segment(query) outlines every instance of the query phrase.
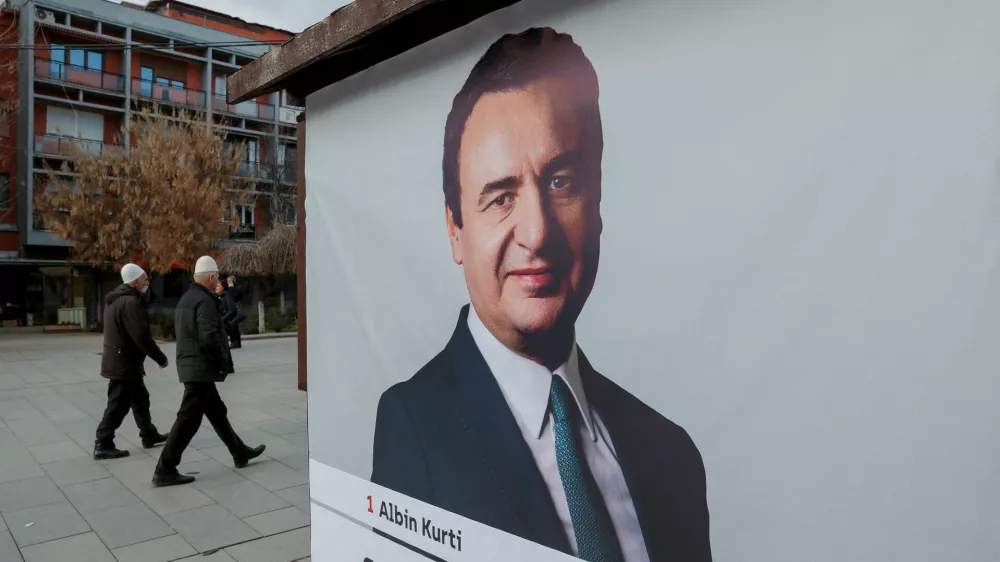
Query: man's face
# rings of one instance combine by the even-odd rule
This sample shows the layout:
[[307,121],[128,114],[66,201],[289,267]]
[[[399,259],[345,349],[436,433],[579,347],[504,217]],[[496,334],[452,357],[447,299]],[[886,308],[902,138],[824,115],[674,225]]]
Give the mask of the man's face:
[[527,337],[543,335],[553,328],[571,328],[591,291],[596,275],[602,226],[600,214],[600,151],[592,140],[585,139],[579,109],[582,103],[562,79],[553,78],[536,81],[521,90],[486,94],[476,104],[466,124],[459,152],[460,203],[463,226],[458,228],[451,213],[446,210],[454,260],[463,267],[472,303],[489,331],[512,349]]
[[148,286],[150,282],[145,272],[135,281],[135,286],[137,290],[142,291]]

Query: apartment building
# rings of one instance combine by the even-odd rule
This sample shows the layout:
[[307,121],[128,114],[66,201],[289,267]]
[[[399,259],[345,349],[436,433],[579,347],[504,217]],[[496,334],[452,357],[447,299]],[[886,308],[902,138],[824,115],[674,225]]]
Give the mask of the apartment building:
[[[154,0],[145,5],[95,0],[8,0],[0,18],[0,41],[22,44],[21,49],[0,51],[0,56],[17,56],[16,68],[0,74],[0,80],[17,82],[18,114],[0,125],[0,317],[6,325],[91,325],[98,319],[100,297],[116,280],[85,263],[69,263],[68,244],[48,231],[32,210],[32,194],[47,187],[46,166],[57,169],[72,156],[74,147],[95,152],[120,149],[129,139],[116,139],[129,116],[155,104],[198,112],[231,143],[242,143],[246,149],[239,175],[252,178],[262,195],[253,206],[236,209],[240,224],[233,224],[230,240],[220,241],[221,246],[251,241],[263,235],[275,212],[293,213],[297,155],[295,127],[301,108],[290,105],[281,92],[234,105],[226,104],[226,77],[273,47],[262,42],[281,42],[293,34],[180,2]],[[166,276],[153,285],[156,297],[168,300],[184,288]],[[291,204],[273,204],[290,196]]]

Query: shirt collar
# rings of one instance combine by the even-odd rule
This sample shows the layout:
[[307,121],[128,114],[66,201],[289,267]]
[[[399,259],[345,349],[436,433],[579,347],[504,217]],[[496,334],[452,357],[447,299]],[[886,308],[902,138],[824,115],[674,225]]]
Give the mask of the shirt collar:
[[552,375],[562,377],[573,395],[591,438],[596,441],[597,435],[594,429],[591,413],[580,376],[578,354],[575,342],[572,347],[568,359],[553,372],[541,365],[508,349],[487,329],[471,305],[468,317],[468,327],[475,342],[503,393],[509,405],[534,434],[539,439],[548,418],[548,407]]

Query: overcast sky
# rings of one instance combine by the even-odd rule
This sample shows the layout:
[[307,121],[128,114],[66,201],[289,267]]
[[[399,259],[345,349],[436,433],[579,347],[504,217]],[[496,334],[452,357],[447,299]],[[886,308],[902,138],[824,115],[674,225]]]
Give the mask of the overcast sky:
[[[288,30],[297,33],[322,20],[337,8],[350,3],[350,0],[181,0],[188,3],[235,16],[248,21]],[[130,0],[136,3],[145,3],[145,0]]]

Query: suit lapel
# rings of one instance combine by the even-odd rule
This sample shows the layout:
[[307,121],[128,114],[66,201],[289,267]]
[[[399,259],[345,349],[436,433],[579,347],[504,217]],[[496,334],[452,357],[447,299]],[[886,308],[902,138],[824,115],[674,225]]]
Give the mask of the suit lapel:
[[452,373],[459,396],[454,414],[482,459],[486,478],[496,487],[510,511],[512,528],[507,530],[522,537],[569,554],[570,546],[546,485],[534,461],[532,454],[494,377],[477,347],[467,326],[468,305],[462,309],[457,328],[447,348]]
[[655,486],[655,482],[648,482],[644,470],[649,464],[649,457],[653,452],[636,445],[632,438],[636,431],[628,418],[631,407],[627,404],[619,404],[619,390],[593,368],[579,347],[580,373],[588,399],[600,415],[608,432],[634,506],[650,559],[654,560],[657,544],[655,538],[660,529],[650,528],[649,523],[655,519],[653,500],[645,491],[653,489],[649,485]]

